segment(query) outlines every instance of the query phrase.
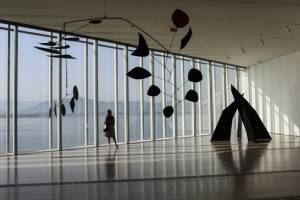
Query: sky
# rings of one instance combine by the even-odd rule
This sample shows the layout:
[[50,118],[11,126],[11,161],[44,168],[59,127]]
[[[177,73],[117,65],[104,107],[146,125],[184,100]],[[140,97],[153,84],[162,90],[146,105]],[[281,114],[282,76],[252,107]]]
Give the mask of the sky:
[[[49,40],[45,37],[20,33],[19,33],[19,49],[18,53],[19,57],[18,64],[18,89],[19,101],[44,101],[48,100],[49,90],[49,58],[45,52],[35,49],[34,46],[40,46],[38,42],[46,42]],[[113,88],[114,53],[113,49],[101,47],[99,47],[99,58],[98,62],[99,68],[99,92],[103,98],[104,101],[108,101],[112,100]],[[71,60],[67,60],[68,72],[68,93],[71,93],[74,85],[78,87],[80,96],[83,96],[84,90],[84,44],[76,42],[68,42],[71,47],[67,52],[77,59]],[[3,30],[0,30],[0,44],[1,48],[0,53],[0,64],[1,78],[0,82],[1,86],[1,93],[6,95],[6,89],[5,91],[7,76],[7,32]],[[89,91],[92,92],[93,90],[92,86],[93,82],[94,72],[93,66],[94,60],[92,55],[93,53],[93,45],[89,45],[88,73],[89,79]],[[53,97],[56,98],[56,87],[57,75],[58,59],[54,59],[53,72],[53,82],[54,80],[53,89]],[[65,60],[63,60],[62,77],[63,94],[65,94],[65,79],[66,71],[65,73],[66,65]],[[11,71],[13,68],[13,59],[11,59]],[[5,100],[4,95],[1,95],[0,100]],[[10,57],[13,58],[13,53]],[[13,37],[12,39],[12,45],[13,43]],[[101,83],[104,86],[100,86]]]

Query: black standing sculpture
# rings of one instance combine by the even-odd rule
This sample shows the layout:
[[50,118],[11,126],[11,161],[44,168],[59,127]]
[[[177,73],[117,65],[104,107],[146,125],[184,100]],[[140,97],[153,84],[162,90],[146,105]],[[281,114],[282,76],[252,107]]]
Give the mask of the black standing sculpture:
[[232,120],[237,109],[238,110],[242,121],[245,127],[247,134],[248,140],[254,142],[263,142],[270,141],[271,137],[268,132],[257,113],[247,101],[237,90],[234,86],[231,85],[232,94],[234,98],[234,102],[225,109],[222,113],[218,123],[211,139],[211,141],[221,141],[230,140],[231,128],[232,124]]
[[247,101],[237,90],[237,89],[232,86],[231,85],[231,90],[234,98],[237,103],[239,112],[244,125],[247,133],[248,139],[248,140],[256,142],[263,141],[267,141],[271,140],[271,137],[268,132],[260,118],[258,114],[257,113]]
[[211,141],[223,141],[230,140],[231,131],[232,125],[232,121],[235,114],[237,110],[237,105],[235,101],[234,102],[230,104],[227,108],[224,109],[221,115],[217,125],[214,132],[213,137],[212,135]]

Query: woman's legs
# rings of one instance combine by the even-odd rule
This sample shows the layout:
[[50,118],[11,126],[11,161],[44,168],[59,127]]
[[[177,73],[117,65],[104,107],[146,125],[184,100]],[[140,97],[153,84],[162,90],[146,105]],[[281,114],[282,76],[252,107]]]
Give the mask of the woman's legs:
[[112,137],[116,147],[117,149],[118,147],[115,136],[113,137]]
[[107,137],[108,144],[110,147],[110,137]]

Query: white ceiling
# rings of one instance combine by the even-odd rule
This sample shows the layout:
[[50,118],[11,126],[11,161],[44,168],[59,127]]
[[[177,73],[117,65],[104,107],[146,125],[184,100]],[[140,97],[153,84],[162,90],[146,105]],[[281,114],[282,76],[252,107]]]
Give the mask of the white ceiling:
[[[246,66],[267,60],[296,51],[300,49],[300,1],[296,0],[163,0],[64,0],[53,0],[49,1],[37,0],[0,0],[0,18],[49,28],[60,29],[64,21],[93,17],[104,17],[106,7],[106,15],[110,17],[123,17],[129,19],[154,36],[166,46],[170,45],[171,35],[169,29],[171,25],[171,16],[176,7],[183,10],[190,16],[190,25],[193,30],[193,36],[189,44],[181,53],[234,64]],[[122,21],[105,21],[98,25],[91,25],[83,29],[80,33],[133,44],[137,43],[137,30]],[[172,51],[178,52],[180,41],[189,28],[187,27],[176,34]],[[74,24],[67,27],[70,32],[81,24]],[[157,45],[151,41],[147,40],[150,47],[160,49]],[[287,24],[291,30],[291,34],[287,29]],[[264,46],[259,38],[263,38]],[[246,49],[244,54],[241,48]]]

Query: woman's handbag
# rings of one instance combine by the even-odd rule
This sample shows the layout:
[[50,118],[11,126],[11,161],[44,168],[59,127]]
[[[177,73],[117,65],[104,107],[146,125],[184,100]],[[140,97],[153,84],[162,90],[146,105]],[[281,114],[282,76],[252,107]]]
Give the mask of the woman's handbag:
[[107,126],[105,122],[103,129],[104,132],[108,131],[107,130]]

